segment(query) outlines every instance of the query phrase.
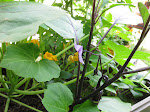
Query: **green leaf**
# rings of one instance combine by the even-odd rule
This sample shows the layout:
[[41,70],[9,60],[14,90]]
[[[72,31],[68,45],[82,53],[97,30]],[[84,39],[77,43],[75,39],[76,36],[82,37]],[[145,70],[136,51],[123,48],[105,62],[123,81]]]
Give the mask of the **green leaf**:
[[73,112],[99,112],[98,107],[97,109],[97,105],[96,105],[89,100],[87,100],[87,101],[81,104],[76,105],[74,108]]
[[48,112],[68,112],[69,109],[69,105],[71,105],[73,101],[73,96],[69,88],[66,86],[60,83],[51,83],[53,84],[49,84],[47,89],[44,93],[44,97],[42,101],[43,104],[45,108],[46,108]]
[[52,61],[45,59],[42,60],[37,62],[35,61],[39,55],[40,51],[37,45],[36,45],[32,43],[23,43],[25,44],[21,44],[8,46],[7,50],[3,59],[0,65],[0,66],[8,69],[13,71],[18,75],[24,77],[29,77],[34,78],[38,81],[40,82],[52,80],[50,79],[54,78],[58,78],[60,74],[60,69],[58,65],[53,61]]
[[139,98],[143,96],[143,93],[142,92],[130,89],[130,90],[132,94],[135,98]]
[[99,79],[101,76],[95,75],[93,75],[95,76],[91,75],[86,76],[90,79],[89,82],[92,87],[96,87],[97,84]]
[[73,75],[72,73],[62,70],[60,73],[60,78],[67,79],[71,78]]
[[[89,60],[93,62],[97,63],[98,61],[99,56],[93,55],[92,55]],[[108,62],[110,59],[102,54],[101,53],[101,57],[102,63]],[[96,54],[98,54],[98,52],[93,52]]]
[[113,82],[115,83],[110,84],[119,88],[127,89],[130,88],[127,84],[120,82]]
[[134,88],[133,90],[139,91],[147,93],[149,93],[146,89],[142,88]]
[[129,37],[128,39],[128,35],[124,33],[119,33],[118,36],[123,39],[127,41],[131,41]]
[[148,10],[145,5],[141,2],[138,2],[138,7],[143,20],[144,24],[145,25],[149,16],[149,14]]
[[1,17],[0,24],[0,42],[14,42],[22,40],[34,34],[38,31],[39,25],[48,21],[56,19],[66,14],[66,12],[58,8],[50,6],[47,6],[39,3],[33,2],[4,2],[0,3],[0,19]]
[[[121,59],[117,58],[119,59],[115,59],[119,64],[123,66],[123,64],[124,64],[126,60],[125,59]],[[130,61],[128,65],[127,66],[127,67],[134,66],[134,63],[133,65]]]
[[83,31],[83,27],[81,23],[81,21],[79,21],[75,20],[68,15],[64,15],[66,16],[63,16],[60,18],[53,20],[49,22],[44,23],[55,31],[61,36],[64,38],[70,39],[75,38],[75,34],[74,30],[75,28],[76,33],[79,39],[80,38],[84,36]]
[[[109,22],[111,21],[109,21],[104,18],[100,19],[102,20],[102,25],[103,23],[102,27],[104,28],[106,27],[110,28],[112,25],[113,24]],[[121,27],[119,27],[115,25],[111,28],[113,29],[120,30],[122,30]]]
[[132,3],[132,1],[130,0],[125,0],[127,4],[128,3]]
[[121,80],[123,81],[121,82],[125,82],[124,83],[129,85],[136,86],[130,79],[126,78]]
[[[128,57],[132,50],[127,48],[126,47],[122,45],[118,45],[112,41],[108,40],[107,39],[106,43],[109,47],[110,48],[115,52],[115,59],[122,59],[126,58],[124,59],[128,58]],[[150,61],[150,53],[148,53],[140,51],[136,51],[133,57],[135,59],[147,60]]]
[[102,98],[99,103],[98,106],[99,109],[106,112],[130,112],[131,108],[131,104],[130,103],[126,103],[120,100],[120,98],[116,97],[102,97]]

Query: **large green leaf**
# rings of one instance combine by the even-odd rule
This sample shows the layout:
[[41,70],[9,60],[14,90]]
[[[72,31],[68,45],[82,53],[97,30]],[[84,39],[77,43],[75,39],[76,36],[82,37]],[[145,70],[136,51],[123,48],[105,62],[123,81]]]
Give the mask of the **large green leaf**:
[[73,101],[73,96],[70,90],[69,88],[68,90],[68,87],[60,83],[52,83],[54,84],[49,84],[47,89],[44,93],[44,97],[42,101],[42,102],[44,106],[48,111],[49,112],[68,112],[69,108],[69,105],[71,105]]
[[65,38],[66,38],[70,39],[75,38],[75,30],[76,32],[76,33],[79,39],[80,38],[84,36],[83,31],[83,27],[81,23],[81,21],[77,21],[72,18],[68,15],[64,15],[66,16],[63,16],[60,18],[44,23],[55,31],[60,35]]
[[147,20],[149,16],[149,14],[148,10],[145,5],[141,2],[139,2],[138,5],[139,10],[141,15],[143,19],[144,25],[145,25]]
[[50,6],[47,6],[39,3],[31,2],[1,2],[0,5],[0,42],[14,42],[19,41],[28,37],[36,33],[38,30],[39,25],[48,21],[56,19],[66,14],[66,12],[58,8]]
[[130,112],[131,108],[131,104],[130,103],[126,103],[122,101],[117,97],[102,97],[102,98],[99,103],[98,106],[99,109],[105,112]]
[[[126,58],[124,59],[128,58],[128,57],[132,50],[127,48],[126,47],[122,45],[118,45],[112,41],[108,40],[107,41],[106,43],[109,47],[110,48],[115,52],[115,59],[123,59]],[[140,51],[136,51],[133,57],[135,59],[147,60],[150,61],[150,53],[148,53]]]
[[45,59],[44,59],[40,61],[35,61],[39,55],[40,51],[37,45],[35,45],[32,43],[23,43],[25,44],[14,45],[8,46],[7,50],[3,59],[0,65],[0,66],[8,69],[13,71],[18,75],[24,77],[29,77],[34,78],[38,81],[40,82],[52,80],[50,79],[54,78],[58,78],[60,74],[60,69],[58,65],[53,61],[52,61]]
[[74,111],[72,112],[99,112],[98,107],[97,109],[97,105],[93,104],[90,100],[88,100],[82,104],[77,105],[74,107]]

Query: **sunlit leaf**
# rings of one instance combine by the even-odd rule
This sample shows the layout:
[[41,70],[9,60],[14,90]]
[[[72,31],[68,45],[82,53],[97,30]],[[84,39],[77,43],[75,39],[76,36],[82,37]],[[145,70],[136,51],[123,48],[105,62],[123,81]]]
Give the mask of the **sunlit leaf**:
[[22,40],[28,37],[33,35],[38,31],[39,25],[48,21],[56,19],[66,14],[66,12],[58,8],[50,6],[47,6],[39,3],[33,2],[1,2],[0,5],[0,42],[14,42]]
[[[110,48],[115,52],[115,59],[122,59],[120,58],[124,59],[128,58],[128,57],[132,50],[127,48],[123,45],[118,45],[112,41],[108,40],[107,41],[106,43],[109,47]],[[147,60],[150,61],[150,53],[148,53],[140,51],[136,51],[133,57],[135,59]]]
[[51,83],[53,84],[49,84],[47,89],[44,93],[44,97],[42,101],[43,104],[46,109],[50,112],[68,112],[69,108],[69,105],[71,105],[73,101],[73,96],[69,88],[66,86],[60,83]]
[[8,46],[7,50],[3,59],[0,65],[0,66],[8,69],[13,71],[18,75],[24,77],[29,77],[34,78],[38,81],[41,82],[45,81],[49,81],[53,78],[58,78],[60,74],[60,69],[58,65],[53,61],[52,61],[45,59],[42,60],[37,62],[35,61],[39,55],[40,51],[37,45],[35,45],[32,43],[23,43],[25,44],[14,45]]
[[130,112],[131,108],[131,104],[130,103],[126,103],[122,101],[117,97],[102,97],[102,98],[99,103],[98,106],[99,109],[105,112]]
[[127,4],[128,3],[132,3],[132,1],[130,0],[125,0]]
[[132,41],[130,40],[132,39],[128,38],[128,35],[124,33],[119,33],[118,36],[123,39],[127,41]]
[[121,82],[125,82],[124,83],[129,85],[136,86],[130,79],[126,78],[121,80],[123,81]]
[[141,2],[139,2],[138,5],[139,10],[141,15],[143,19],[144,25],[145,25],[147,20],[149,16],[149,14],[148,10],[145,5]]

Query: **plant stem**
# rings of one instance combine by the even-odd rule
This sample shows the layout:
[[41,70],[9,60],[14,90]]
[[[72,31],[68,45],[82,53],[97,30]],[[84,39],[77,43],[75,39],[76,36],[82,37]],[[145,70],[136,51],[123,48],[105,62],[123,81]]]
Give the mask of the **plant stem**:
[[20,94],[29,95],[33,95],[40,94],[44,93],[44,90],[31,91],[24,91],[15,89],[15,93],[16,92]]
[[[69,81],[64,83],[64,85],[68,85],[73,83],[76,82],[77,78],[76,78],[74,79],[73,79]],[[106,66],[108,64],[113,60],[115,59],[113,57],[112,59],[102,65],[102,67]],[[85,74],[85,77],[89,75],[94,72],[95,69],[94,69],[90,71]],[[98,67],[98,69],[101,69],[101,67]],[[81,76],[78,78],[81,79]]]
[[30,88],[26,90],[29,91],[35,89],[41,84],[39,83],[36,84]]
[[78,70],[76,83],[75,96],[75,100],[78,99],[78,88],[79,82],[80,70],[80,62],[78,60]]
[[149,75],[150,71],[143,77],[142,77],[138,80],[141,82],[146,78],[144,77],[148,77],[146,76]]
[[0,92],[8,92],[8,89],[2,88],[0,88]]
[[2,67],[0,67],[0,81],[5,89],[8,89],[8,85],[7,84],[8,81],[5,81],[3,78],[2,71]]
[[21,86],[27,81],[31,78],[25,78],[17,84],[15,88],[17,89]]
[[150,89],[144,84],[141,82],[140,81],[140,85],[144,88],[148,90],[150,94]]
[[6,103],[4,112],[8,112],[8,110],[10,102],[10,98],[8,96]]
[[[95,4],[96,0],[93,0],[93,8],[92,15],[91,28],[88,42],[87,47],[87,51],[90,51],[90,47],[93,33],[93,31],[95,23],[95,16],[94,18],[95,14]],[[81,96],[81,92],[84,80],[84,75],[85,77],[86,70],[89,60],[89,52],[86,52],[85,64],[83,70],[81,78],[79,85],[78,96],[79,98]]]
[[73,0],[70,0],[71,13],[71,17],[73,17]]
[[136,70],[125,72],[122,73],[122,75],[125,74],[135,73],[144,71],[149,70],[150,70],[150,67],[143,67],[145,68],[141,68]]
[[128,64],[134,54],[140,45],[146,35],[145,34],[147,28],[150,20],[150,14],[149,16],[145,26],[144,27],[143,31],[140,38],[138,42],[134,48],[126,61],[119,71],[113,78],[109,80],[105,83],[99,88],[87,96],[82,99],[81,99],[79,103],[82,103],[88,99],[93,96],[98,92],[102,90],[108,86],[113,82],[117,80],[118,78],[122,76],[122,72],[123,72],[125,68]]
[[[37,109],[30,106],[19,101],[11,98],[10,100],[21,105],[26,107],[32,110],[34,110],[38,112],[44,112],[42,111]],[[4,97],[5,98],[9,98],[9,97],[1,93],[0,92],[0,96]]]
[[98,43],[95,48],[96,48],[100,45],[104,38],[105,38],[112,28],[116,23],[118,20],[119,19],[115,20],[115,21],[108,30]]
[[31,79],[27,80],[27,81],[25,85],[24,89],[25,91],[28,87],[29,83]]
[[37,109],[30,106],[19,101],[14,99],[12,99],[10,100],[21,105],[35,111],[40,112],[44,112],[42,111]]

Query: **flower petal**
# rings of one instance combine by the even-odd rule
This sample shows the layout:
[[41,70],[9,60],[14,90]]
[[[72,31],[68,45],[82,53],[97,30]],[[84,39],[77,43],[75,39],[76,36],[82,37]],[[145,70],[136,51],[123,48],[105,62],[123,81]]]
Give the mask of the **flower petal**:
[[79,58],[79,60],[83,65],[84,63],[82,56],[83,50],[83,46],[79,45],[78,45],[75,43],[74,42],[74,46],[76,50],[78,52]]

